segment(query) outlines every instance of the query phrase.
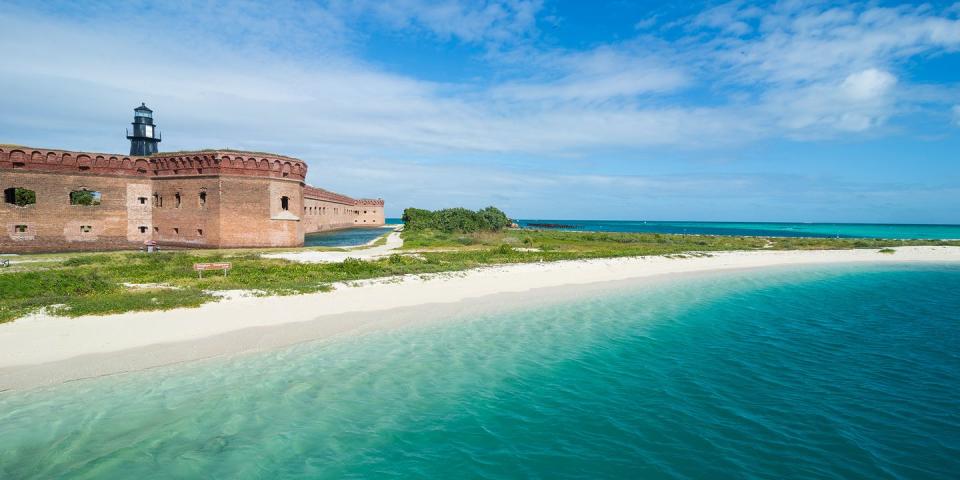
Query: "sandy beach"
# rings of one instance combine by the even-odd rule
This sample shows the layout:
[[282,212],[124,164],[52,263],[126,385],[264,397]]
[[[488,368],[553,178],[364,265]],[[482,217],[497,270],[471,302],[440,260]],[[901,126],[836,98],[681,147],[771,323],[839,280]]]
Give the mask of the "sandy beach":
[[960,262],[960,247],[900,247],[891,255],[874,250],[718,252],[707,256],[672,258],[657,256],[508,265],[426,276],[409,276],[336,285],[333,292],[284,297],[257,297],[239,292],[225,292],[225,300],[191,309],[68,318],[38,314],[0,325],[0,391],[27,388],[90,377],[133,371],[181,362],[268,349],[357,331],[452,315],[483,302],[501,304],[504,294],[516,301],[568,298],[560,289],[629,280],[656,281],[667,276],[758,268],[840,263],[926,262]]

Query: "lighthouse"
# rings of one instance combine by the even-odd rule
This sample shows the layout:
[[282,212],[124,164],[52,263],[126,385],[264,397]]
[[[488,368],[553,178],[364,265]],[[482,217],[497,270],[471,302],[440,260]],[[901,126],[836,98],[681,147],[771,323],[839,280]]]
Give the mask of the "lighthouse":
[[157,144],[162,140],[159,132],[154,124],[152,116],[152,110],[145,106],[145,102],[140,104],[142,105],[134,109],[135,114],[132,125],[133,129],[132,134],[128,129],[126,138],[131,141],[130,152],[130,156],[147,156],[158,152],[158,148]]

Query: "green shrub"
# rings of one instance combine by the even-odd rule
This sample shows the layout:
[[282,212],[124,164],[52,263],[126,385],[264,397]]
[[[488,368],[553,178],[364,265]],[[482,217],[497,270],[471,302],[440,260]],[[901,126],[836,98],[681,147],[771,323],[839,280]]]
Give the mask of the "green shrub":
[[79,190],[70,192],[70,205],[84,205],[89,206],[100,205],[101,201],[101,196],[99,192],[84,190]]
[[405,229],[411,231],[431,229],[447,233],[469,233],[485,231],[499,231],[510,226],[511,222],[504,212],[492,206],[477,211],[473,211],[463,208],[452,208],[433,211],[414,208],[407,208],[402,217],[405,225]]
[[345,274],[350,275],[366,275],[377,274],[382,270],[378,263],[361,260],[356,258],[348,258],[339,264],[333,264],[336,269]]
[[22,207],[36,203],[36,194],[34,191],[23,188],[15,187],[5,191],[6,201]]

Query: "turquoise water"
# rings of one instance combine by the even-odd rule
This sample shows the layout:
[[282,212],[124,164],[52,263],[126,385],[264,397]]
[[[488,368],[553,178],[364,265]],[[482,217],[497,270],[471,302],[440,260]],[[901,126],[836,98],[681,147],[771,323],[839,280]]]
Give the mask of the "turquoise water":
[[823,223],[774,223],[728,222],[630,221],[541,220],[518,220],[520,226],[526,226],[531,223],[549,223],[569,225],[575,230],[613,232],[634,232],[684,234],[735,235],[786,237],[851,238],[920,239],[960,239],[960,225],[865,224]]
[[892,266],[809,268],[792,271],[758,271],[680,280],[656,287],[634,287],[554,305],[450,319],[306,344],[271,352],[78,382],[40,390],[0,395],[0,478],[655,478],[845,478],[957,478],[960,458],[960,266]]
[[305,235],[304,246],[322,246],[333,247],[354,246],[363,245],[389,232],[389,228],[347,228],[349,229],[336,230],[328,232],[318,233],[313,233]]

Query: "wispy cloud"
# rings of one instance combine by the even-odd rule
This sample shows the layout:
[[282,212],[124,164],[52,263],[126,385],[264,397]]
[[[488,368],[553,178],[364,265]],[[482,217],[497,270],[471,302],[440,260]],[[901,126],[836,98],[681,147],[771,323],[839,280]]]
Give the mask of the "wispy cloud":
[[864,4],[852,4],[840,7],[828,8],[819,3],[783,2],[763,11],[735,2],[722,7],[732,9],[726,16],[726,22],[751,22],[752,36],[718,35],[711,44],[720,60],[734,71],[734,79],[740,78],[768,83],[799,83],[833,80],[851,73],[872,68],[887,68],[906,58],[943,51],[956,51],[960,46],[960,20],[948,12],[937,13],[928,6],[885,8]]
[[640,53],[605,47],[601,47],[585,52],[553,52],[540,55],[535,61],[544,68],[543,72],[531,79],[519,82],[508,82],[493,89],[493,95],[523,101],[537,101],[550,100],[559,102],[590,101],[631,98],[640,95],[675,91],[690,84],[691,80],[681,68],[667,65],[658,59]]
[[399,0],[390,2],[371,0],[346,2],[334,2],[331,7],[332,11],[357,17],[371,16],[390,29],[401,31],[413,29],[426,32],[443,40],[454,39],[465,42],[499,45],[534,35],[536,31],[536,15],[543,5],[539,0],[471,1],[445,0],[436,1],[422,0]]

